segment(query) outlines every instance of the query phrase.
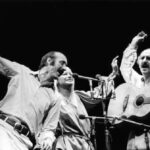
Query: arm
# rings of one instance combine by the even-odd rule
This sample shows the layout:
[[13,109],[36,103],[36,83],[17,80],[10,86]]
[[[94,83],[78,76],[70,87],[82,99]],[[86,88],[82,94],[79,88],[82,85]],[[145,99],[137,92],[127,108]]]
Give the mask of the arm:
[[0,57],[0,73],[1,73],[6,76],[9,77],[15,76],[16,74],[20,73],[22,69],[26,70],[26,71],[30,72],[31,70],[23,65],[19,64],[15,62],[13,62],[9,60],[2,57]]
[[[92,92],[92,96],[95,98],[104,98],[108,96],[111,92],[114,92],[114,78],[119,74],[118,67],[118,59],[117,61],[118,56],[116,56],[112,61],[111,65],[112,67],[112,71],[109,76],[103,76],[97,75],[97,77],[100,81],[98,86],[94,88],[94,90]],[[91,96],[91,91],[87,91],[87,92],[82,91],[83,93],[89,95],[87,96]]]
[[51,107],[45,120],[41,131],[40,132],[37,136],[37,145],[34,147],[36,148],[49,149],[47,148],[51,149],[53,143],[56,138],[55,137],[55,131],[57,127],[59,119],[60,111],[60,101],[58,98]]
[[125,81],[125,82],[129,83],[136,84],[136,83],[141,77],[142,76],[138,74],[133,68],[134,65],[136,61],[137,57],[137,55],[138,43],[144,39],[147,35],[143,32],[141,32],[137,34],[132,40],[128,47],[127,47],[123,53],[122,62],[121,60],[120,70],[123,77]]
[[80,91],[76,90],[76,92],[80,93],[86,97],[88,98],[92,98],[97,99],[97,98],[99,99],[104,98],[108,96],[109,96],[109,95],[112,91],[114,86],[114,82],[113,80],[109,80],[109,77],[105,76],[103,76],[98,84],[98,86],[97,86],[91,91],[92,90],[86,91],[82,90]]

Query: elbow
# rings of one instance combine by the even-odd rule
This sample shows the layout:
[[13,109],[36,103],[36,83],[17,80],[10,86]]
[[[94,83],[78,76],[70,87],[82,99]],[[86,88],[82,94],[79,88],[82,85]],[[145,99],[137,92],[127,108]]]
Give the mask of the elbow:
[[8,69],[5,69],[2,71],[3,75],[4,75],[8,77],[12,77],[18,75],[16,74],[20,74],[16,71]]

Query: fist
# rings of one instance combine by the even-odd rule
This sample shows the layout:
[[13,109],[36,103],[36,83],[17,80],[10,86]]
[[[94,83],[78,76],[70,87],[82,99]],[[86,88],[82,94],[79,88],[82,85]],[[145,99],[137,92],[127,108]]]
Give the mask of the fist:
[[138,33],[132,40],[131,44],[134,45],[135,45],[139,42],[144,40],[147,36],[147,34],[143,31],[142,31]]

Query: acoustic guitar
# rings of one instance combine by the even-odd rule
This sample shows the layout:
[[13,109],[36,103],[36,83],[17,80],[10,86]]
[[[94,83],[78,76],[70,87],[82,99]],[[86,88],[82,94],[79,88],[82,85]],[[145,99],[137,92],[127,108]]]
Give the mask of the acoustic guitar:
[[[116,117],[120,118],[118,117],[126,116],[126,118],[131,119],[138,122],[145,123],[150,123],[150,87],[144,88],[138,88],[132,85],[132,84],[125,83],[120,85],[115,89],[115,92],[116,96],[114,99],[110,99],[109,106],[108,105],[107,115],[109,116]],[[115,123],[116,124],[121,122],[122,121],[116,120]]]

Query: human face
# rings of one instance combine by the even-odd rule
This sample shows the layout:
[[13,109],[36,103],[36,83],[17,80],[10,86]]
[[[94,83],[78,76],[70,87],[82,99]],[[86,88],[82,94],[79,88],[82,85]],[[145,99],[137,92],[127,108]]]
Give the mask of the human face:
[[143,75],[150,75],[150,49],[147,49],[143,51],[139,57],[138,61],[140,70]]
[[67,58],[61,53],[57,52],[55,55],[56,57],[54,65],[55,69],[56,68],[58,76],[61,74],[62,74],[63,70],[64,72],[64,67],[66,67],[67,63]]
[[71,85],[72,87],[74,85],[74,81],[73,74],[70,68],[66,67],[65,66],[65,70],[61,76],[60,75],[58,79],[58,83],[61,87],[63,85],[67,86]]
[[39,74],[39,78],[41,82],[45,81],[49,81],[52,82],[53,80],[59,78],[57,77],[61,75],[59,74],[62,74],[64,69],[63,69],[67,64],[67,59],[62,53],[56,52],[55,56],[56,58],[54,62],[55,63],[52,63],[50,58],[47,59],[47,65],[41,69]]

